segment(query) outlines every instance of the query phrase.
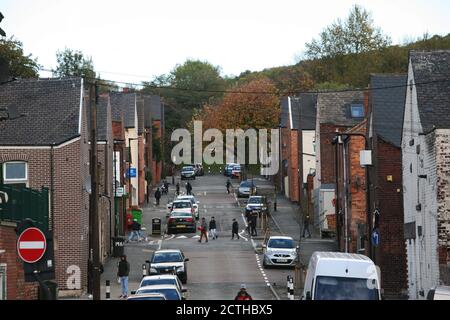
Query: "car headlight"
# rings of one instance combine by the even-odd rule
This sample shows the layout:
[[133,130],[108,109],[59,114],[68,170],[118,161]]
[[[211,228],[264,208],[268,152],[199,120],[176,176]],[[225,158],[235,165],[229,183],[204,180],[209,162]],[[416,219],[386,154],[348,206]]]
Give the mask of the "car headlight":
[[179,272],[184,272],[184,266],[178,266],[180,267],[176,267],[176,271]]

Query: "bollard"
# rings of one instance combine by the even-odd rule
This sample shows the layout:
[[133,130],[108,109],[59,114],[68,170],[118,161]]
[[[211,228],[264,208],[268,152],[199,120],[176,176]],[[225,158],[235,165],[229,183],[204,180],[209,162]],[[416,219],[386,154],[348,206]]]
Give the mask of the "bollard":
[[110,280],[106,280],[106,300],[110,300]]
[[143,264],[142,267],[142,276],[143,278],[148,275],[147,274],[146,264]]
[[290,300],[294,300],[294,286],[293,277],[291,276],[287,276],[287,285],[288,299]]

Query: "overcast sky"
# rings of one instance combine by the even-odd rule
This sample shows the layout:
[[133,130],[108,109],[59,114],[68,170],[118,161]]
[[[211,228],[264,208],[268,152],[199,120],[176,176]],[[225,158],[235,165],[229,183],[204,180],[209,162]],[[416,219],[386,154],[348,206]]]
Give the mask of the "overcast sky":
[[318,35],[321,30],[339,17],[345,18],[353,4],[360,4],[372,12],[375,23],[397,43],[422,36],[425,32],[443,35],[450,33],[450,0],[314,0],[310,1],[290,0],[225,0],[155,0],[0,0],[0,10],[5,17],[1,25],[9,37],[13,35],[24,43],[25,53],[32,53],[45,68],[54,68],[56,64],[55,52],[66,47],[79,50],[92,57],[96,71],[104,78],[119,81],[139,82],[159,74],[167,73],[177,64],[181,64],[188,58],[206,60],[221,67],[223,75],[236,75],[246,70],[254,71],[276,66],[293,64],[304,49],[304,44]]

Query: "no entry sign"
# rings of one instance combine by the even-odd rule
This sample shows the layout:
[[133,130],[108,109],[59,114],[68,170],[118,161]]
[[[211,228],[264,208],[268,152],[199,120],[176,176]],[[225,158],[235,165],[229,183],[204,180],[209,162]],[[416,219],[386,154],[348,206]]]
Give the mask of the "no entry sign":
[[45,236],[42,231],[34,227],[30,227],[22,232],[18,239],[17,246],[18,253],[20,257],[24,262],[29,263],[34,263],[40,260],[43,256],[46,250],[47,245]]

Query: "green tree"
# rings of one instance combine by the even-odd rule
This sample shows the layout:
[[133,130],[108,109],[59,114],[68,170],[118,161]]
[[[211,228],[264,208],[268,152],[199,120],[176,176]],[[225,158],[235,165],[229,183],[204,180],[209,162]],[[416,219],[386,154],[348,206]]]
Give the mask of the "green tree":
[[306,54],[309,58],[314,59],[329,57],[334,57],[347,54],[357,54],[370,51],[377,50],[384,48],[390,44],[391,40],[388,36],[383,34],[380,28],[374,26],[374,23],[370,12],[358,5],[354,5],[344,23],[340,18],[322,31],[318,39],[314,39],[309,43],[306,44]]
[[5,62],[8,66],[9,72],[10,77],[25,78],[38,78],[38,71],[40,67],[38,63],[36,58],[33,58],[31,54],[27,55],[24,54],[22,42],[12,37],[8,39],[0,37],[0,60],[7,61]]
[[85,76],[89,78],[95,78],[95,73],[93,63],[91,57],[85,57],[82,51],[66,48],[62,51],[57,51],[56,55],[57,61],[57,67],[54,72],[54,76],[60,77],[77,76]]

